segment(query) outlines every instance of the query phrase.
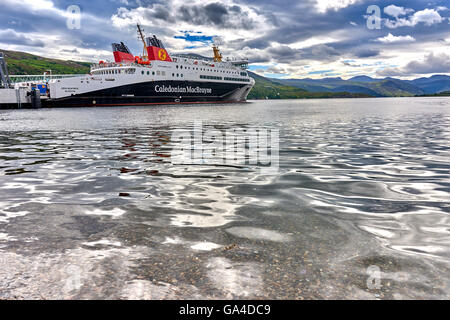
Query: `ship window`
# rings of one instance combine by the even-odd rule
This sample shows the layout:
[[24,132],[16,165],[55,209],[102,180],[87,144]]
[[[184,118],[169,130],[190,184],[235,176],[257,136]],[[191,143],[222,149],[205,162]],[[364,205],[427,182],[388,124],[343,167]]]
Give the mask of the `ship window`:
[[176,66],[177,70],[179,66],[177,64]]
[[142,69],[141,74],[144,75],[144,71]]
[[147,71],[147,75],[151,74],[149,73],[151,72]]
[[165,75],[165,71],[163,71],[161,72],[164,77]]
[[177,77],[179,77],[179,74],[177,72]]
[[160,71],[157,71],[157,75],[160,75]]
[[155,73],[156,72],[152,71],[152,75],[155,75]]
[[176,76],[174,75],[176,74],[172,73],[172,77]]
[[183,69],[183,66],[180,66],[180,69]]
[[181,74],[181,77],[183,77],[183,74]]

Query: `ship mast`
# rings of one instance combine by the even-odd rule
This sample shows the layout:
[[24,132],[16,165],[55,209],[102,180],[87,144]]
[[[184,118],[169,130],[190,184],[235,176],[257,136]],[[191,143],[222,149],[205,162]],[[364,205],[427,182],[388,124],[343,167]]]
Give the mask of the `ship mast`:
[[141,40],[142,40],[143,44],[144,45],[142,58],[144,61],[148,61],[147,47],[144,34],[143,35],[143,30],[142,30],[140,25],[138,24],[137,23],[138,35]]
[[218,46],[214,44],[213,46],[214,56],[214,61],[217,62],[222,62],[222,54],[221,54],[219,49]]

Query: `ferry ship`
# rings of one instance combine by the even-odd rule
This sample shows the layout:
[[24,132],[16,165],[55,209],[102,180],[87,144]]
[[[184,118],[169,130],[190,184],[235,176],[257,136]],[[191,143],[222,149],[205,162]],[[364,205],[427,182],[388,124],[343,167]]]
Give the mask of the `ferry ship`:
[[162,42],[155,36],[145,38],[141,29],[138,24],[138,33],[144,45],[143,54],[139,56],[134,56],[123,42],[112,44],[114,58],[114,62],[107,62],[101,61],[91,66],[90,75],[76,77],[50,80],[48,84],[48,97],[44,105],[55,106],[113,106],[136,105],[198,103],[217,103],[240,102],[245,101],[255,82],[246,71],[248,64],[248,60],[224,60],[217,46],[213,46],[214,58],[210,60],[206,59],[197,59],[193,57],[184,55],[169,55]]

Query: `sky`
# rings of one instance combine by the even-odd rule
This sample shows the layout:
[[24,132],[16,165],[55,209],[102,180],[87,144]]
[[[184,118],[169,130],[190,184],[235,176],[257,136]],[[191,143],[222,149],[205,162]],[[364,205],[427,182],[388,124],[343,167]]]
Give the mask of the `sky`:
[[30,52],[47,57],[83,61],[113,60],[111,42],[125,42],[135,55],[142,54],[142,43],[137,40],[136,23],[141,23],[147,36],[156,34],[164,43],[170,53],[196,53],[212,57],[211,43],[217,43],[225,57],[249,58],[250,70],[265,76],[280,78],[312,78],[339,77],[347,79],[360,74],[378,78],[391,77],[406,79],[442,74],[450,75],[450,0],[391,0],[387,1],[363,0],[189,0],[111,0],[107,1],[87,0],[0,0],[0,49]]

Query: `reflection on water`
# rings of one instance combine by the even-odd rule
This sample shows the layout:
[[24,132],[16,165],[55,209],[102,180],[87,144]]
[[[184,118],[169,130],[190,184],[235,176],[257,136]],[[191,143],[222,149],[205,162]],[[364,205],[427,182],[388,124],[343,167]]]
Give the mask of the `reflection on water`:
[[[449,298],[450,228],[450,100],[446,98],[263,101],[237,105],[21,110],[0,111],[0,298],[111,298],[115,299],[240,298],[309,299],[314,298]],[[173,131],[179,129],[192,130],[196,119],[219,130],[258,127],[280,129],[280,168],[277,174],[262,175],[256,166],[194,165],[172,164],[170,157],[174,142],[170,138]],[[380,267],[381,287],[374,289],[367,286],[370,266]]]

